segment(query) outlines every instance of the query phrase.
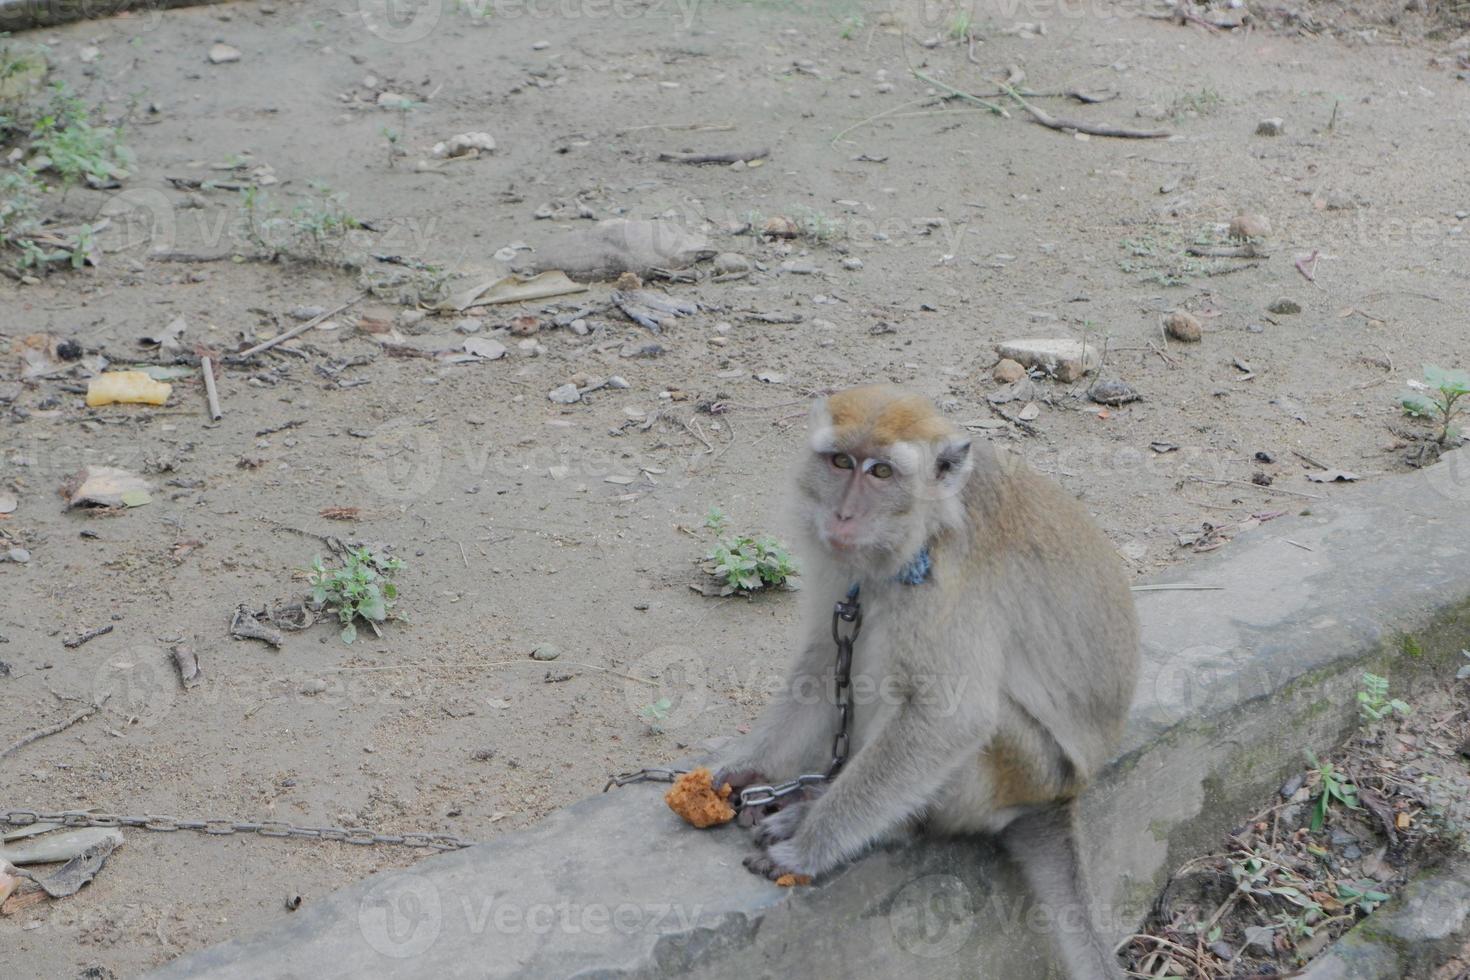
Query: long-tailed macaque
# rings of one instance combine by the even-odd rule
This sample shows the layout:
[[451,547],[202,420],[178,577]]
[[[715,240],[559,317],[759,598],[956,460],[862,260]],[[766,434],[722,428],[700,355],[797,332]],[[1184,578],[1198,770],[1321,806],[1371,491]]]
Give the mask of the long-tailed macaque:
[[1125,572],[1108,541],[1081,505],[1053,482],[987,444],[976,445],[924,398],[882,384],[837,392],[813,408],[808,453],[797,478],[796,508],[803,536],[805,614],[798,652],[786,682],[751,732],[726,752],[715,781],[743,785],[825,771],[838,725],[831,689],[834,651],[830,617],[833,605],[857,585],[864,618],[851,663],[854,702],[849,758],[829,784],[765,815],[754,832],[764,852],[745,862],[756,873],[823,875],[882,840],[910,831],[998,835],[1039,901],[1074,920],[1079,906],[1088,929],[1056,935],[1066,968],[1078,980],[1120,976],[1119,967],[1090,916],[1073,825],[1073,801],[1119,742],[1138,673],[1138,627]]

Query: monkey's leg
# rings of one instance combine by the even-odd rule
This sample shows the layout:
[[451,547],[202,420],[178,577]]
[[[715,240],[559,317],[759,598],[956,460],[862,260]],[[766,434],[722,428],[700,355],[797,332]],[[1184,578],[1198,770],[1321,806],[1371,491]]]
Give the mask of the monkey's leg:
[[862,852],[872,843],[897,831],[932,801],[957,767],[972,758],[983,737],[950,717],[941,717],[939,712],[910,702],[884,724],[869,744],[863,747],[841,772],[824,795],[804,809],[804,817],[789,839],[773,844],[766,853],[774,867],[758,871],[786,871],[819,876]]
[[1115,980],[1124,974],[1094,919],[1078,849],[1073,808],[1070,803],[1060,803],[1018,816],[1000,834],[1002,845],[1022,872],[1036,901],[1050,912],[1048,918],[1055,923],[1056,942],[1071,980]]

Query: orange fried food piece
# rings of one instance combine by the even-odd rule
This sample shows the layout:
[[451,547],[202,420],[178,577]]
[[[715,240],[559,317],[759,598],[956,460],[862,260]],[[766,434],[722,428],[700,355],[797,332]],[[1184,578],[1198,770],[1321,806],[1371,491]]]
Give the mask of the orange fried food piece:
[[809,886],[812,882],[813,878],[809,875],[788,872],[776,878],[774,883],[780,887]]
[[733,791],[728,782],[717,790],[712,785],[713,773],[706,767],[699,767],[677,777],[674,783],[665,795],[665,801],[673,811],[693,826],[701,829],[729,822],[735,817],[736,811],[729,801]]

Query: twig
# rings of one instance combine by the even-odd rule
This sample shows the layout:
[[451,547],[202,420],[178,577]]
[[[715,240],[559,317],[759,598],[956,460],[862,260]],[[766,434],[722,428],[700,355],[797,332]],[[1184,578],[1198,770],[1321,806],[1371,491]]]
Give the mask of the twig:
[[719,153],[683,153],[661,152],[658,157],[658,161],[690,164],[727,164],[767,158],[771,152],[768,147],[762,147],[757,149]]
[[1139,585],[1131,586],[1131,591],[1139,592],[1156,591],[1191,591],[1224,590],[1225,586],[1211,585],[1202,585],[1187,583],[1162,583],[1158,584]]
[[687,431],[694,435],[703,443],[706,448],[706,453],[711,454],[715,452],[714,447],[697,427],[697,420],[691,418],[690,420],[680,420]]
[[201,356],[201,364],[210,414],[213,421],[219,421],[222,416],[214,375],[212,358],[208,356]]
[[321,314],[286,332],[239,353],[227,356],[226,360],[240,362],[303,334],[325,320],[342,312],[354,305],[368,295],[367,291],[363,291],[357,296],[334,309]]
[[6,758],[26,746],[43,738],[56,734],[89,717],[101,708],[110,697],[112,692],[107,692],[100,698],[84,709],[68,719],[25,736],[7,748],[0,752],[0,759]]
[[1315,284],[1315,271],[1320,254],[1315,248],[1310,255],[1298,258],[1294,263],[1296,269],[1305,279]]
[[1280,494],[1319,500],[1326,499],[1322,496],[1299,491],[1260,485],[1248,481],[1227,479],[1211,479],[1195,476],[1186,477],[1191,482],[1214,485],[1236,485],[1251,488],[1270,493]]
[[[514,665],[527,665],[544,667],[546,662],[527,659],[483,662],[413,663],[378,666],[340,666],[333,669],[339,672],[371,672],[403,670],[474,668],[483,668]],[[583,662],[565,661],[557,658],[556,663],[598,671],[657,688],[659,683],[653,680],[639,677],[620,671]]]
[[1136,139],[1151,139],[1168,138],[1173,134],[1164,130],[1142,130],[1071,120],[1059,119],[1031,104],[1012,87],[1003,85],[1005,93],[1026,110],[1038,124],[1059,131],[1073,131],[1106,137]]
[[461,553],[463,563],[468,570],[469,567],[466,552],[462,542],[455,541]]
[[1010,118],[1010,114],[1001,106],[944,83],[916,69],[911,67],[910,71],[918,79],[950,93],[951,97],[963,99],[990,110],[994,114],[999,115],[1005,118]]
[[1235,246],[1220,246],[1188,245],[1185,250],[1188,255],[1199,257],[1222,258],[1269,258],[1270,254],[1251,242]]
[[1291,452],[1298,457],[1311,465],[1321,469],[1329,469],[1329,467],[1313,457],[1299,450],[1293,448]]
[[619,136],[631,133],[655,129],[670,131],[680,130],[710,132],[720,132],[733,131],[736,127],[731,124],[713,124],[691,123],[689,124],[651,124],[632,127],[616,132]]
[[833,145],[849,133],[864,126],[913,106],[930,104],[935,101],[934,97],[926,96],[926,97],[905,102],[866,118],[840,131],[830,141]]
[[1311,547],[1291,539],[1282,539],[1287,543],[1303,550],[1314,551]]
[[64,641],[64,647],[73,649],[77,648],[93,639],[111,632],[115,629],[113,623],[87,630],[70,640]]

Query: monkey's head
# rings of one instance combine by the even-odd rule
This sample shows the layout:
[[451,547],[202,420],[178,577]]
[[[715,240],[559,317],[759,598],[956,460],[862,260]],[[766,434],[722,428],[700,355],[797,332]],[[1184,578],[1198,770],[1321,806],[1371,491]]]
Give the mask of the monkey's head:
[[903,566],[941,529],[958,525],[964,518],[960,491],[968,480],[972,465],[970,437],[943,417],[929,400],[891,385],[872,385],[837,392],[813,407],[809,436],[810,454],[798,477],[800,520],[817,544],[840,562],[855,569],[889,573]]

